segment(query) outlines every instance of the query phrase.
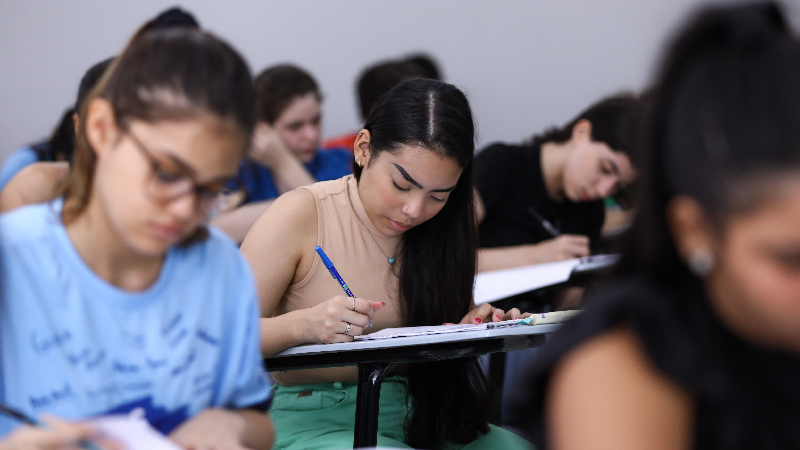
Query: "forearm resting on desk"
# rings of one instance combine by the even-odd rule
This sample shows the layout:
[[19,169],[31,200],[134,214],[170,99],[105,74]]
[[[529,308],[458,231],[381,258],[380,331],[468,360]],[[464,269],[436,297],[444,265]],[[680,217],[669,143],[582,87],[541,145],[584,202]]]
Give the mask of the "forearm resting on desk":
[[257,202],[246,204],[230,211],[227,211],[212,219],[211,223],[221,229],[227,234],[236,242],[241,244],[249,230],[258,218],[267,208],[271,204],[273,200],[265,200]]
[[294,346],[306,344],[350,342],[356,336],[362,334],[373,318],[376,310],[382,308],[386,304],[381,302],[371,302],[364,299],[350,297],[343,295],[338,295],[313,307],[289,312],[277,317],[261,319],[261,334],[262,352],[265,357]]
[[302,325],[304,321],[301,316],[303,310],[298,310],[274,317],[260,319],[260,335],[262,355],[267,357],[292,347],[305,344],[310,343],[306,335],[306,331]]
[[287,154],[279,158],[271,169],[273,180],[279,193],[281,194],[299,187],[309,185],[315,183],[316,179],[312,175],[298,159],[293,155]]
[[490,271],[563,260],[579,257],[588,256],[590,252],[588,237],[577,235],[563,235],[534,244],[489,248],[483,248],[479,250],[478,267],[478,272]]

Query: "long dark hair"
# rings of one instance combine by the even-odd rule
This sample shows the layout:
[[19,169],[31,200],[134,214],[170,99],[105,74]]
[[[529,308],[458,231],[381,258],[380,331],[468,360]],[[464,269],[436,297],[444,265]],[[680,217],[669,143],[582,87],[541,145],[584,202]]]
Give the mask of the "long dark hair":
[[[237,128],[242,136],[241,157],[255,124],[254,101],[250,71],[243,58],[225,42],[209,33],[190,27],[161,28],[137,32],[121,55],[115,59],[80,108],[80,124],[72,169],[63,189],[64,201],[62,216],[65,223],[73,221],[84,211],[89,201],[96,162],[95,152],[91,148],[86,135],[86,114],[93,98],[103,98],[113,106],[117,126],[124,127],[133,119],[154,123],[163,120],[177,120],[210,114]],[[192,241],[205,235],[206,230],[202,228],[188,240]]]
[[645,276],[665,287],[699,283],[679,257],[668,227],[664,210],[675,195],[688,195],[700,203],[716,227],[722,229],[731,214],[758,203],[767,193],[766,187],[783,175],[800,173],[800,43],[791,37],[780,9],[772,2],[705,9],[677,38],[668,53],[655,89],[654,108],[648,142],[649,151],[642,170],[643,186],[637,215],[618,270],[620,274],[636,274]]
[[[441,211],[429,220],[405,232],[402,239],[402,261],[399,277],[405,324],[409,326],[436,325],[446,322],[458,322],[470,311],[476,266],[476,233],[472,178],[475,128],[468,100],[457,87],[431,79],[414,79],[398,84],[379,100],[368,117],[363,127],[371,133],[371,162],[383,152],[394,152],[404,145],[420,146],[441,156],[455,159],[462,169],[460,178]],[[487,382],[475,358],[464,358],[450,361],[412,364],[408,366],[409,389],[412,399],[412,410],[406,425],[407,443],[416,448],[434,448],[448,441],[466,443],[489,431],[486,408],[488,393]],[[356,165],[354,172],[356,179],[360,179],[362,169]]]
[[553,142],[562,143],[570,140],[574,126],[581,120],[587,120],[592,124],[591,137],[593,141],[605,143],[613,150],[625,153],[635,165],[638,160],[639,131],[643,114],[643,105],[637,96],[631,93],[621,93],[603,99],[595,103],[572,119],[569,123],[561,127],[554,127],[532,137],[529,142],[533,144],[542,144],[546,142]]

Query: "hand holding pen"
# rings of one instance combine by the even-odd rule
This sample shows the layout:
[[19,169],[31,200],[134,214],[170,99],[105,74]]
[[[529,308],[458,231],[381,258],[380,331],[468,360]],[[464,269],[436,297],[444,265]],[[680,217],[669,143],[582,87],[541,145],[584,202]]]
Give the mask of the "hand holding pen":
[[[562,234],[560,229],[555,226],[535,209],[533,206],[529,206],[527,210],[531,217],[538,225],[541,229],[552,237],[532,246],[534,253],[532,264],[544,262],[556,261],[578,257],[588,256],[590,252],[588,237],[580,235]],[[541,253],[538,257],[535,253]]]
[[354,336],[362,334],[365,328],[370,327],[374,313],[385,306],[385,302],[373,302],[355,297],[321,247],[317,246],[315,249],[328,271],[348,296],[337,296],[311,309],[312,313],[311,319],[312,323],[310,327],[313,336],[309,336],[309,341],[327,343],[352,341]]
[[0,440],[0,447],[34,449],[54,449],[122,450],[124,447],[117,442],[106,439],[97,439],[96,432],[89,426],[83,424],[68,422],[46,414],[42,415],[41,420],[30,418],[0,403],[0,413],[13,417],[24,424],[17,428]]

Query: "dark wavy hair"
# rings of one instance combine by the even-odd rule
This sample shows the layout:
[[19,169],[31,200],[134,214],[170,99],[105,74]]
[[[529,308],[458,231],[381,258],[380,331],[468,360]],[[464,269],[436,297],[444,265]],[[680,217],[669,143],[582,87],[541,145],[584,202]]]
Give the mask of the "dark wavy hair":
[[587,120],[592,124],[591,137],[593,141],[605,143],[613,150],[621,152],[627,155],[635,166],[639,158],[638,152],[640,131],[644,109],[643,104],[636,95],[629,93],[620,93],[603,99],[595,103],[572,119],[569,123],[561,127],[554,127],[532,137],[529,141],[533,144],[542,144],[546,142],[553,142],[562,143],[570,140],[574,126],[581,120]]
[[[460,178],[441,211],[429,220],[405,232],[402,238],[402,264],[399,270],[399,290],[406,326],[438,325],[445,322],[459,322],[472,306],[472,295],[476,266],[476,233],[472,178],[475,128],[472,113],[466,96],[455,86],[430,79],[413,79],[399,84],[384,95],[374,107],[363,127],[371,133],[371,162],[383,152],[396,152],[406,145],[420,146],[443,157],[454,158],[462,169]],[[409,389],[412,400],[412,409],[406,424],[407,443],[416,448],[435,448],[447,441],[466,443],[489,431],[486,407],[488,403],[488,383],[474,357],[446,361],[412,364],[408,366]],[[354,176],[359,180],[363,169],[355,165]]]
[[775,182],[788,175],[797,176],[800,170],[800,42],[791,36],[779,7],[772,2],[706,9],[678,36],[668,52],[655,88],[653,116],[647,143],[648,152],[642,170],[643,185],[638,203],[640,209],[633,226],[618,270],[619,274],[636,274],[645,276],[665,287],[697,282],[679,256],[669,230],[665,210],[670,200],[677,195],[687,195],[699,202],[716,227],[722,230],[732,213],[742,212],[762,202]]

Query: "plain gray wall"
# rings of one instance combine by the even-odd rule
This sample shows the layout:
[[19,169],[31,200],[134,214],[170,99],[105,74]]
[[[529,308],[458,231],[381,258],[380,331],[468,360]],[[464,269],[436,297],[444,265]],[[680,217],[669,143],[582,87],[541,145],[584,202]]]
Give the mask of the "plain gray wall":
[[[354,88],[356,76],[367,64],[423,50],[438,59],[447,80],[467,91],[479,126],[479,146],[498,140],[517,142],[549,126],[561,124],[602,96],[622,90],[639,90],[646,87],[665,42],[687,13],[705,0],[414,0],[392,1],[358,0],[245,0],[241,1],[187,0],[180,5],[195,14],[202,26],[222,36],[243,53],[255,73],[272,64],[291,61],[312,72],[324,92],[324,135],[331,136],[359,127]],[[48,135],[67,106],[73,102],[81,75],[93,64],[120,51],[135,28],[174,2],[160,0],[125,2],[93,0],[0,0],[0,161],[17,147]],[[795,17],[798,5],[789,5]]]

